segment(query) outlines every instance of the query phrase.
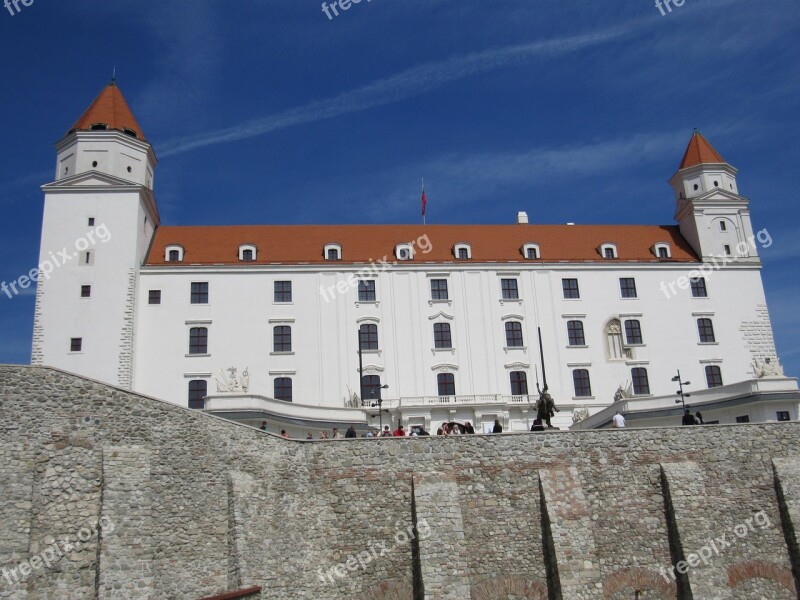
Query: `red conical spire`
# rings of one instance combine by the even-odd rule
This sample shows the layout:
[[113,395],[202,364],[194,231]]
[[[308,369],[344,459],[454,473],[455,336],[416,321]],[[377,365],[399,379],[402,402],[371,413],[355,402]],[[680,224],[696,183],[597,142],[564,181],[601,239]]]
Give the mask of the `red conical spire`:
[[69,133],[76,131],[87,131],[100,128],[104,124],[108,130],[116,130],[134,134],[138,138],[144,141],[145,137],[140,127],[115,81],[113,79],[101,92],[89,107],[71,128]]
[[723,158],[699,132],[695,129],[693,134],[690,140],[680,165],[679,170],[705,163],[723,163],[727,162]]

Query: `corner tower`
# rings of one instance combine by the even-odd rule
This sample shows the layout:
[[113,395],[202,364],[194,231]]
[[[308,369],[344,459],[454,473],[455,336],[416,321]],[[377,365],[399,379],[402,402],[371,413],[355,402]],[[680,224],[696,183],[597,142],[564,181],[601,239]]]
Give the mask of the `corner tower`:
[[749,210],[749,200],[739,195],[736,178],[737,170],[725,160],[696,129],[690,140],[678,170],[669,181],[675,193],[676,207],[675,217],[679,224],[682,235],[705,262],[713,257],[732,256],[738,261],[759,262],[756,246],[753,242],[753,231]]
[[32,363],[57,367],[129,389],[133,381],[134,311],[138,273],[160,218],[152,186],[157,158],[116,83],[112,80],[58,143],[55,180],[42,187],[45,197],[32,352]]

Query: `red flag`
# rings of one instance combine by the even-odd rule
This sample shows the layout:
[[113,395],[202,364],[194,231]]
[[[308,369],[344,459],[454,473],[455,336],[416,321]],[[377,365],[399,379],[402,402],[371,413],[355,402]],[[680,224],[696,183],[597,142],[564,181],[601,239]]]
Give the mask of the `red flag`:
[[425,216],[426,212],[426,209],[427,201],[425,192],[423,187],[422,194],[422,199],[421,197],[422,206],[422,216]]

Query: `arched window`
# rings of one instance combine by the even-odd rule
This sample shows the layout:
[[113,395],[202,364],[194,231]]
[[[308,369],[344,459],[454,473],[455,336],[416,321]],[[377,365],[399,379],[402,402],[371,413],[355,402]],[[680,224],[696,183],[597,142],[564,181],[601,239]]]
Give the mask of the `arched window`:
[[584,327],[582,322],[578,320],[571,320],[567,322],[568,332],[568,340],[570,346],[585,346],[585,340]]
[[184,250],[182,246],[178,245],[168,245],[165,250],[165,262],[182,262],[183,260]]
[[257,253],[257,249],[255,245],[251,244],[244,244],[239,246],[239,260],[243,262],[251,262],[256,260]]
[[573,380],[576,397],[591,397],[591,388],[589,372],[587,369],[575,369],[573,372]]
[[707,382],[708,387],[711,388],[718,387],[723,385],[723,381],[721,375],[721,370],[719,366],[714,365],[710,365],[705,367],[705,371]]
[[628,345],[639,345],[643,344],[643,339],[640,321],[635,319],[629,319],[625,321],[625,331],[626,341]]
[[701,343],[715,343],[715,334],[712,320],[708,318],[701,318],[697,320],[699,337]]
[[541,257],[539,245],[532,243],[526,243],[522,249],[522,253],[525,258],[529,260],[536,260]]
[[633,391],[634,395],[646,395],[650,394],[649,382],[647,370],[644,368],[633,368],[631,371]]
[[472,258],[471,253],[471,246],[466,243],[459,243],[454,246],[453,252],[455,257],[460,260],[468,260]]

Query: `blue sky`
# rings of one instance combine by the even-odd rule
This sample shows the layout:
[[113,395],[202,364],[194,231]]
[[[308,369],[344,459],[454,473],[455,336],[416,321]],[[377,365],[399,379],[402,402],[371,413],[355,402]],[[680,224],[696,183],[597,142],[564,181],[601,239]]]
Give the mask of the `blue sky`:
[[[779,352],[789,374],[800,375],[800,319],[795,308],[800,293],[797,180],[800,149],[800,4],[795,0],[689,0],[663,17],[651,0],[491,0],[365,0],[329,21],[317,0],[104,0],[36,1],[13,16],[0,5],[0,45],[2,49],[0,203],[6,217],[0,221],[0,280],[13,280],[37,264],[42,205],[41,185],[53,178],[54,145],[107,82],[115,64],[119,84],[159,158],[155,190],[164,224],[419,223],[419,178],[426,179],[429,223],[511,223],[517,211],[526,209],[534,223],[673,223],[674,203],[666,181],[675,171],[694,126],[739,170],[739,191],[749,198],[755,228],[767,228],[775,243],[762,252],[765,285]],[[0,363],[30,361],[33,293],[10,300],[0,295]]]

